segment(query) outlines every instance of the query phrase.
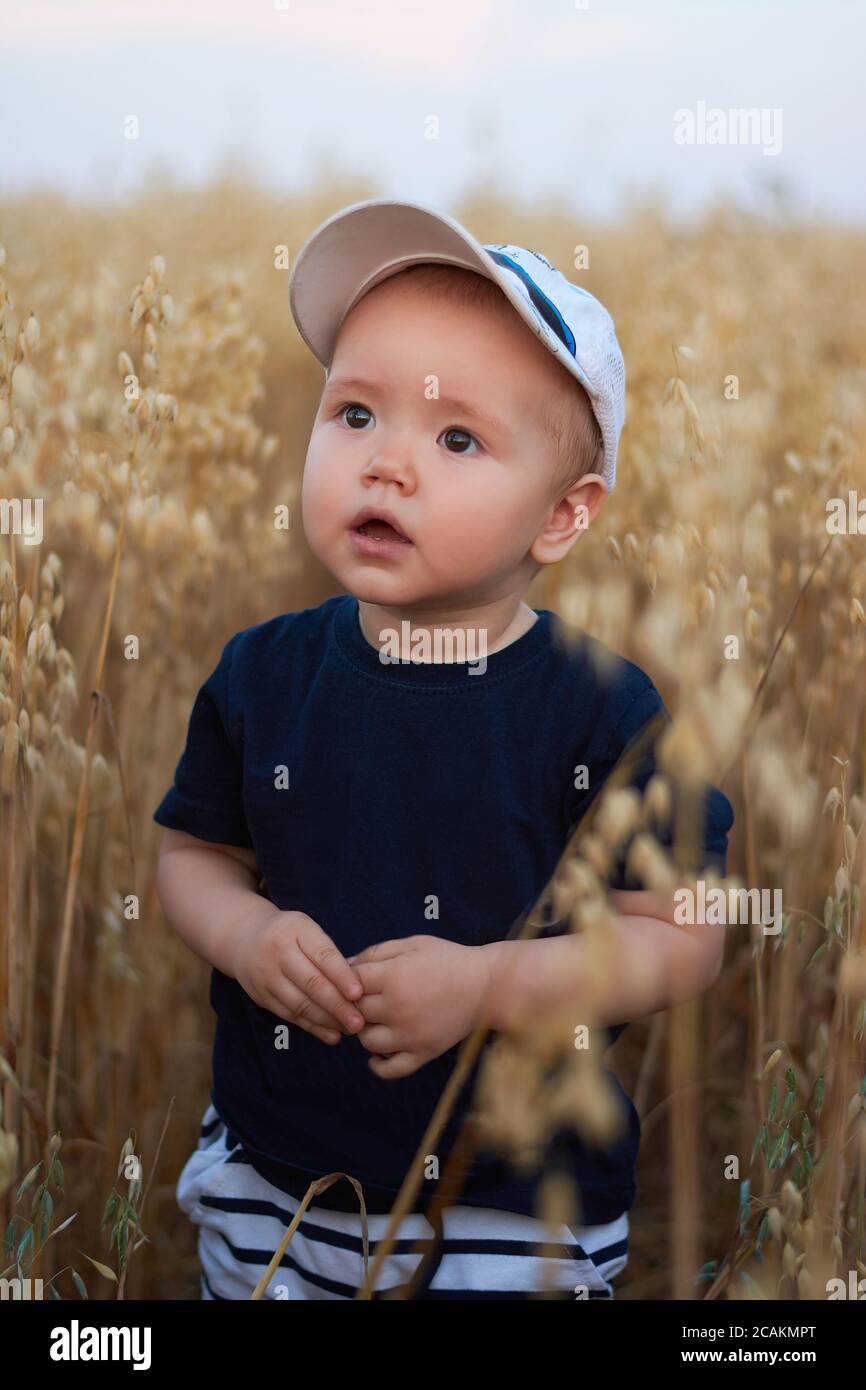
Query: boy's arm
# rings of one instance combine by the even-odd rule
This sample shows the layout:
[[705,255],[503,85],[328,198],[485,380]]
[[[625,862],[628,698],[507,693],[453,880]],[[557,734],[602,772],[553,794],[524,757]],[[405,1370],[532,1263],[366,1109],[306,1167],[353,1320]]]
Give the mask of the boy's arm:
[[610,953],[606,961],[600,958],[595,940],[577,932],[554,938],[493,942],[478,948],[489,956],[491,983],[483,1020],[496,1031],[518,1030],[545,1011],[561,1008],[573,1000],[578,1010],[584,1003],[590,1016],[587,1021],[598,1027],[609,1027],[641,1018],[704,992],[720,972],[724,947],[724,926],[712,924],[674,925],[674,896],[644,891],[612,891],[609,900],[617,916],[611,932]]
[[256,890],[260,879],[254,851],[244,847],[205,841],[187,833],[167,829],[157,867],[157,893],[170,924],[194,953],[240,984],[254,1002],[332,1045],[340,1041],[341,1031],[354,1034],[364,1027],[364,1018],[350,1002],[363,993],[361,983],[329,936],[305,912],[283,911]]
[[260,879],[254,850],[233,845],[213,843],[174,829],[165,829],[162,840],[156,874],[157,892],[165,914],[172,927],[195,954],[230,977],[235,975],[233,961],[240,930],[250,922],[275,912],[274,903],[256,891]]

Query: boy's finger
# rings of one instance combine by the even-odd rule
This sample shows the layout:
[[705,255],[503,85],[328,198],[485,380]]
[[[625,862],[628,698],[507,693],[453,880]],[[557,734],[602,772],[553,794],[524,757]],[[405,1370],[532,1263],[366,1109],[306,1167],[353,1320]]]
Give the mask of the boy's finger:
[[[355,1006],[347,1001],[337,988],[301,950],[300,952],[291,952],[282,966],[283,975],[314,1003],[332,1015],[349,1032],[357,1032],[364,1024],[364,1019]],[[359,994],[364,992],[359,980]]]
[[367,1050],[381,1055],[385,1055],[397,1051],[399,1045],[396,1033],[390,1026],[379,1024],[373,1024],[365,1027],[358,1036],[361,1043]]
[[355,967],[365,994],[382,992],[383,987],[388,974],[389,966],[388,962],[382,961],[361,962]]
[[297,938],[298,946],[319,971],[331,981],[346,999],[357,999],[362,992],[362,987],[356,973],[326,933],[311,922],[308,926]]
[[387,1000],[383,994],[373,992],[365,990],[364,994],[357,1004],[357,1008],[368,1024],[387,1022],[389,1012]]
[[374,1056],[368,1059],[368,1067],[379,1077],[385,1079],[398,1079],[409,1075],[418,1069],[418,1059],[412,1054],[404,1051],[395,1053],[387,1057]]
[[406,938],[401,938],[376,943],[349,958],[349,964],[370,963],[384,961],[404,952],[407,948]]
[[289,1022],[306,1023],[326,1030],[340,1031],[341,1025],[339,1018],[320,1006],[288,979],[280,977],[272,983],[265,996],[266,1007]]
[[312,1025],[308,1025],[299,1020],[297,1025],[328,1045],[334,1045],[340,1041],[342,1034],[338,1029],[325,1029]]

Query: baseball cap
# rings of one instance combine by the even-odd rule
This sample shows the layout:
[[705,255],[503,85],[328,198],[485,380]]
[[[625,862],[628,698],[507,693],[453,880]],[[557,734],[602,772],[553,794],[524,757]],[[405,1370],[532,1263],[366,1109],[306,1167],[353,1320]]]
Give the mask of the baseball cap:
[[289,278],[288,294],[291,313],[304,341],[322,364],[329,367],[341,324],[355,304],[373,287],[414,263],[433,262],[472,270],[494,281],[540,340],[586,391],[601,431],[604,451],[602,475],[610,491],[614,487],[618,442],[625,418],[625,367],[611,315],[591,293],[572,283],[538,251],[507,243],[481,244],[452,217],[418,203],[382,198],[355,203],[326,218],[310,235],[299,251]]

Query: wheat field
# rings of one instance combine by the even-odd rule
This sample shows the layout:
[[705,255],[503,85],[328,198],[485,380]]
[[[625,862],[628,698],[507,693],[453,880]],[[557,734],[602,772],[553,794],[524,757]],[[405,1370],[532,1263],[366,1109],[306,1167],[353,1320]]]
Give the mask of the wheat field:
[[[288,261],[326,214],[378,191],[364,183],[330,180],[301,197],[279,199],[231,174],[196,192],[154,190],[112,210],[33,194],[0,208],[0,744],[0,1095],[0,1188],[5,1272],[44,1278],[55,1297],[194,1299],[198,1295],[194,1234],[173,1196],[211,1084],[207,970],[167,927],[153,888],[160,829],[150,818],[175,769],[193,697],[230,633],[277,613],[318,603],[336,589],[304,544],[298,489],[322,372],[298,336],[287,308]],[[612,225],[581,221],[562,207],[518,207],[490,189],[450,211],[480,239],[536,247],[568,274],[578,245],[589,247],[589,268],[572,274],[612,310],[628,370],[628,413],[614,494],[564,563],[539,575],[528,602],[553,609],[647,669],[676,720],[664,763],[672,777],[708,776],[736,809],[727,867],[732,884],[782,890],[782,931],[730,927],[721,977],[702,1000],[632,1024],[607,1059],[637,1103],[644,1127],[624,1298],[824,1298],[829,1278],[864,1277],[866,946],[861,908],[866,800],[866,515],[846,533],[828,526],[828,502],[866,498],[866,232],[755,216],[718,204],[692,226],[673,226],[660,204],[636,202]],[[489,1124],[504,1146],[544,1135],[557,1114],[588,1130],[603,1129],[606,1103],[596,1074],[573,1050],[560,1093],[538,1103],[538,1075],[556,1041],[549,1031],[496,1051],[484,1082]],[[552,889],[578,930],[604,930],[603,868],[628,812],[612,796]],[[669,883],[665,857],[645,840],[641,862],[648,885]],[[548,1185],[544,1212],[558,1220],[574,1194]],[[11,525],[15,499],[34,503],[30,535]]]

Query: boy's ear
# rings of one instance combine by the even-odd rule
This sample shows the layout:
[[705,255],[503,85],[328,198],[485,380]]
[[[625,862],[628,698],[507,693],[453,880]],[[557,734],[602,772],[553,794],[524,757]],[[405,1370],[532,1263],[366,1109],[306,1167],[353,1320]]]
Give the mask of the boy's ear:
[[594,519],[608,495],[607,484],[599,474],[586,474],[576,482],[554,507],[544,526],[537,536],[531,548],[533,559],[541,565],[552,564],[563,558]]
[[608,488],[604,479],[597,472],[585,475],[576,482],[564,499],[573,514],[576,531],[585,530],[599,512],[608,496]]

